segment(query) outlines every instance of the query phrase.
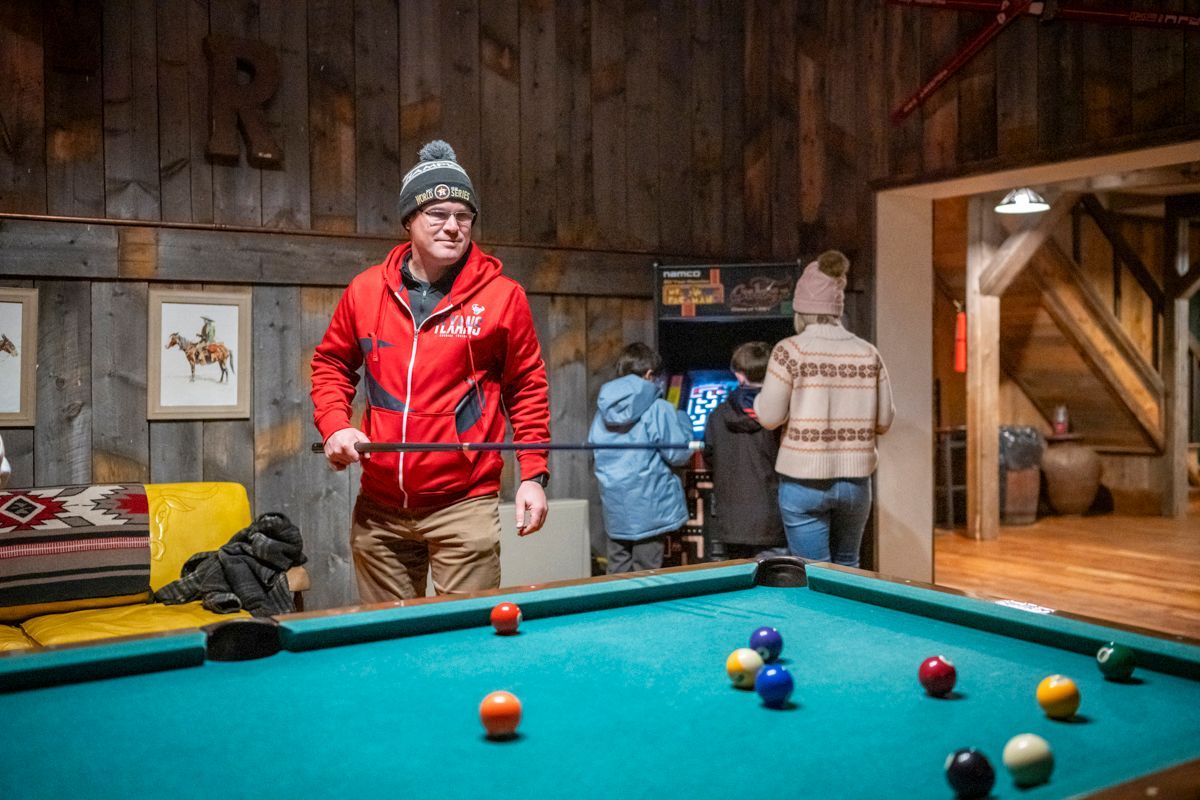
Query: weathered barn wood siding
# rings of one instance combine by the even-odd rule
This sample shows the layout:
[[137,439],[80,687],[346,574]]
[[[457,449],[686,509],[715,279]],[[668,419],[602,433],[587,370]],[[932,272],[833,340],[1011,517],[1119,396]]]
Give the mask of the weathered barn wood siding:
[[[353,599],[344,532],[357,476],[331,473],[303,449],[311,438],[307,363],[343,284],[403,236],[397,205],[399,182],[423,142],[438,136],[452,141],[481,195],[478,237],[528,289],[551,375],[555,437],[582,437],[617,350],[629,340],[653,338],[650,263],[791,259],[838,246],[853,258],[852,288],[873,307],[873,182],[904,182],[1196,137],[1200,130],[1200,33],[1019,20],[904,122],[893,126],[887,116],[987,20],[984,15],[890,6],[878,0],[689,3],[678,0],[523,0],[505,3],[372,0],[116,0],[100,4],[53,0],[8,0],[0,8],[0,212],[0,250],[0,280],[41,290],[38,425],[3,432],[17,482],[231,479],[248,486],[257,512],[277,508],[295,516],[310,540],[316,608]],[[252,286],[255,334],[253,411],[247,421],[145,421],[146,294],[150,287]],[[285,156],[275,169],[207,158],[209,85],[203,38],[217,33],[261,39],[278,53],[282,81],[265,114]],[[551,496],[596,496],[586,456],[556,453]],[[1180,0],[1181,12],[1200,13],[1195,0]],[[857,323],[869,337],[874,324],[868,314]]]

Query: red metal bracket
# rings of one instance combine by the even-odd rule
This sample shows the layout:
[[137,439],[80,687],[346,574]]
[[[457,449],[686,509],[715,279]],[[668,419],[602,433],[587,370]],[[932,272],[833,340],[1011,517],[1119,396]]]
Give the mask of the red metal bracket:
[[1022,15],[1036,16],[1047,21],[1051,19],[1144,27],[1173,28],[1200,30],[1200,16],[1154,11],[1118,11],[1060,7],[1056,2],[1024,0],[886,0],[891,5],[914,6],[944,10],[979,12],[993,14],[993,19],[934,73],[922,87],[891,113],[893,124],[899,124],[1002,31]]
[[956,72],[970,60],[1002,31],[1029,9],[1033,0],[1000,0],[997,10],[992,20],[986,25],[965,45],[940,67],[930,79],[912,96],[891,113],[891,118],[894,124],[898,124],[905,119]]
[[[1025,14],[1039,17],[1046,21],[1053,19],[1123,25],[1138,27],[1178,28],[1200,31],[1200,16],[1158,11],[1125,11],[1062,7],[1055,3],[1039,0],[1031,3]],[[889,5],[916,6],[940,10],[969,11],[994,14],[999,12],[1002,4],[1001,0],[887,0]]]

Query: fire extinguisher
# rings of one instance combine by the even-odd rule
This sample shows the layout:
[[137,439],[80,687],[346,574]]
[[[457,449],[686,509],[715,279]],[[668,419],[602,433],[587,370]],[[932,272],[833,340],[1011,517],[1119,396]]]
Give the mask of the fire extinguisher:
[[954,346],[954,371],[961,373],[965,373],[967,369],[967,343],[966,314],[960,302],[956,300],[954,302],[956,310]]

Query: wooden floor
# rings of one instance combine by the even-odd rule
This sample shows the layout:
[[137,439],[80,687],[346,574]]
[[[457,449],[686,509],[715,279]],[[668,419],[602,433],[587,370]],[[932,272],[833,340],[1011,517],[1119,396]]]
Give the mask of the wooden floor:
[[946,529],[936,531],[934,543],[934,579],[937,584],[974,593],[1026,601],[1064,611],[1200,639],[1200,491],[1192,489],[1189,516],[1182,520],[1108,515],[1080,517],[1044,517],[1029,526],[1002,526],[998,540],[976,542]]

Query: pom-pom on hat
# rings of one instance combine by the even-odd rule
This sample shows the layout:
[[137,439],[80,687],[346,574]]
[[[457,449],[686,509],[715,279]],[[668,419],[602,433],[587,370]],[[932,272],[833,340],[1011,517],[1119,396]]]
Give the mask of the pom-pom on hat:
[[827,315],[837,317],[842,315],[844,304],[844,289],[847,281],[845,275],[849,265],[848,261],[844,255],[837,251],[827,251],[806,266],[796,284],[793,299],[793,313],[800,314]]
[[418,163],[404,176],[400,194],[401,219],[405,222],[421,207],[433,202],[452,200],[463,202],[479,213],[478,199],[470,179],[463,167],[458,163],[453,148],[444,140],[432,140],[420,149]]

